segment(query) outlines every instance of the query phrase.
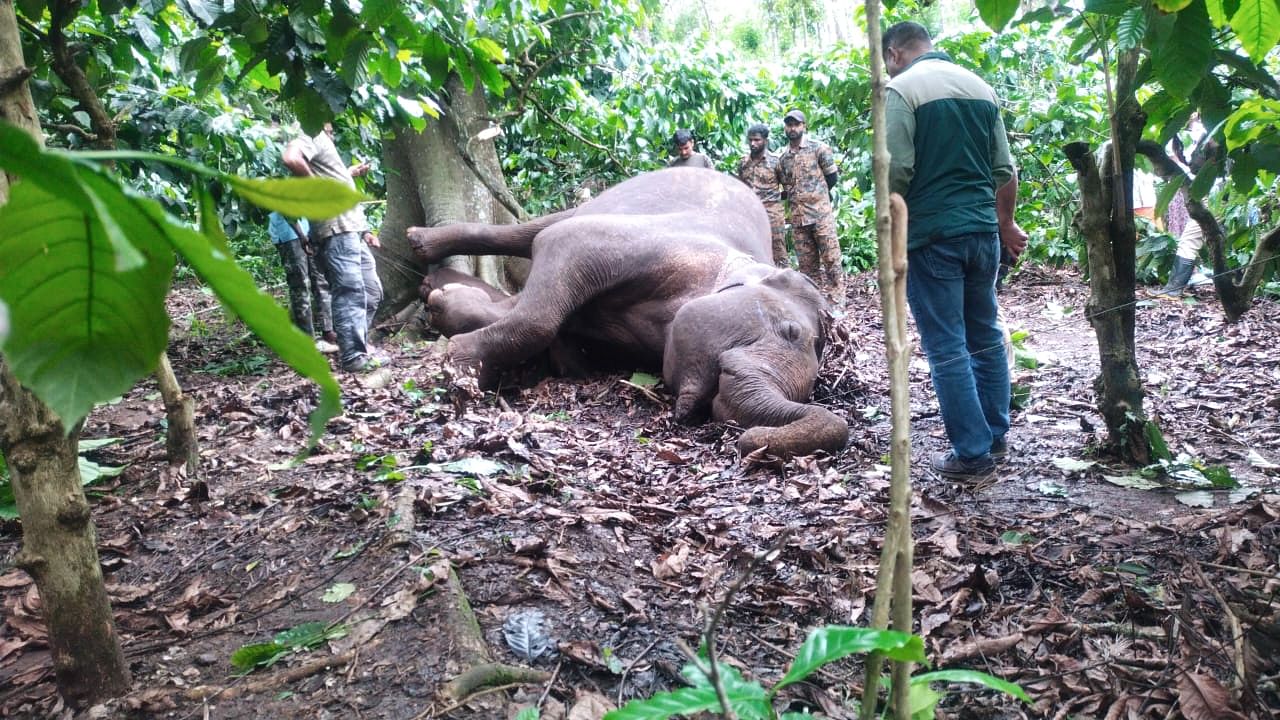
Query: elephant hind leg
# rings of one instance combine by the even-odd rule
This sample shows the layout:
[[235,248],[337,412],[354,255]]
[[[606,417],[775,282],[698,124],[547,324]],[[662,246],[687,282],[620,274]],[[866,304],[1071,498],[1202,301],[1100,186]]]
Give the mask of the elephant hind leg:
[[531,257],[533,240],[543,229],[573,216],[577,209],[571,209],[537,218],[524,223],[509,225],[501,225],[478,223],[459,223],[434,227],[410,227],[407,231],[408,240],[416,255],[424,262],[436,263],[452,255],[507,255],[527,258]]

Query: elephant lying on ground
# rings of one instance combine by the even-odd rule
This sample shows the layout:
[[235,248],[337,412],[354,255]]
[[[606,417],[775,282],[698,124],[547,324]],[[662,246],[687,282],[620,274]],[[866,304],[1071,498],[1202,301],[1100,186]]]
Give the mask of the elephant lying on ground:
[[762,448],[783,456],[840,450],[847,443],[848,427],[842,419],[819,405],[806,404],[814,385],[825,336],[825,302],[813,283],[798,272],[773,266],[769,223],[762,205],[745,185],[726,175],[704,169],[674,168],[633,177],[579,207],[516,225],[459,224],[407,230],[412,247],[424,261],[434,263],[454,254],[499,254],[533,258],[527,286],[512,298],[455,271],[439,270],[426,278],[422,290],[433,324],[451,339],[448,352],[452,361],[477,368],[481,387],[493,387],[501,373],[547,351],[561,368],[661,368],[665,384],[675,395],[674,415],[679,422],[711,417],[747,428],[736,445],[743,454]]

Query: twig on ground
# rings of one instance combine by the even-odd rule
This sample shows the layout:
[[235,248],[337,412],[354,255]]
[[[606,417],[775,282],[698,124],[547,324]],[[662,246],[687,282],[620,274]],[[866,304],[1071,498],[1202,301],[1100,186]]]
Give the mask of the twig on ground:
[[355,650],[343,654],[322,658],[252,682],[237,683],[227,687],[219,688],[208,686],[199,686],[188,690],[183,693],[188,699],[203,702],[214,700],[230,700],[248,694],[254,694],[279,687],[299,680],[329,668],[344,665],[355,660]]
[[515,682],[491,687],[475,691],[459,702],[450,705],[438,711],[431,707],[414,717],[413,720],[422,720],[426,718],[446,715],[481,697],[521,687],[529,683],[521,682]]
[[1238,618],[1221,593],[1205,576],[1196,562],[1188,562],[1187,566],[1191,568],[1200,583],[1210,591],[1222,609],[1227,618],[1234,647],[1234,665],[1239,685],[1243,692],[1247,684],[1247,678],[1245,664],[1244,634]]
[[557,664],[545,686],[535,706],[540,711],[543,704],[548,696],[553,685],[563,665],[563,660],[556,663]]
[[653,641],[634,659],[624,669],[619,680],[616,705],[622,707],[623,694],[627,678],[632,669],[645,658],[648,654],[659,642],[660,638]]

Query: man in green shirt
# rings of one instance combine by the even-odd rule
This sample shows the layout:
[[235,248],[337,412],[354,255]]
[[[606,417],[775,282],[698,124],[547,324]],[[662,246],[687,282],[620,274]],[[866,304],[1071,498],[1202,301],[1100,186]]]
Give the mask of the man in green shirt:
[[1007,454],[1006,434],[1009,428],[1010,382],[1002,328],[997,316],[995,285],[1002,245],[1015,259],[1025,249],[1027,236],[1013,219],[1018,184],[995,91],[977,75],[954,64],[945,53],[934,51],[929,33],[916,22],[901,22],[887,29],[882,40],[886,68],[891,78],[885,97],[891,190],[903,195],[909,211],[907,296],[927,358],[951,450],[933,455],[930,466],[942,476],[960,480],[982,480],[995,474],[995,459]]

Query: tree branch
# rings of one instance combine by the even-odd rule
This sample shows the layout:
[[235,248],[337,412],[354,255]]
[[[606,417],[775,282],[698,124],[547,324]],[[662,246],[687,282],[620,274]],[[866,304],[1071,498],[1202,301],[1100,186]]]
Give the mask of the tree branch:
[[17,88],[31,76],[32,72],[31,68],[24,66],[0,71],[0,95],[6,95]]
[[538,111],[552,123],[582,143],[602,152],[619,168],[626,167],[609,148],[586,139],[575,129],[562,122],[549,111],[534,97],[530,96],[529,99]]
[[78,125],[72,124],[49,123],[46,128],[50,130],[75,134],[90,142],[94,142],[98,139],[97,135],[89,131]]
[[94,145],[101,149],[115,149],[116,127],[84,72],[75,61],[75,57],[63,31],[75,17],[79,10],[78,0],[56,0],[50,4],[51,22],[48,38],[53,61],[52,66],[56,74],[68,87],[90,117],[91,124],[96,135]]

